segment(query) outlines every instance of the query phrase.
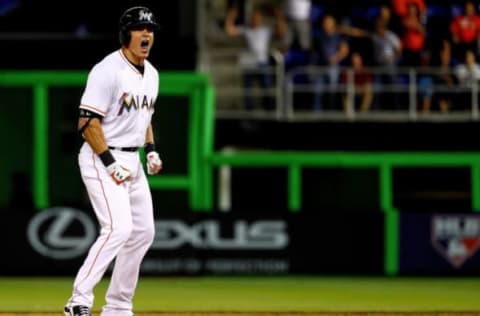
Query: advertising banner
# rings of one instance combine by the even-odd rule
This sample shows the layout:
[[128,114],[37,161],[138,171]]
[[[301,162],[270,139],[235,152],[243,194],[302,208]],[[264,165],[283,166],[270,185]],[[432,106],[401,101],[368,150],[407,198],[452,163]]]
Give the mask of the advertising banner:
[[[310,212],[286,213],[276,216],[270,214],[262,215],[262,210],[244,215],[236,215],[218,212],[204,213],[188,213],[155,218],[155,239],[143,262],[141,269],[143,274],[160,275],[250,274],[347,274],[383,274],[383,214],[377,211],[356,213],[322,211],[317,214]],[[13,212],[2,212],[1,227],[1,236],[10,255],[0,263],[0,274],[33,275],[70,275],[76,272],[99,231],[93,212],[67,207],[56,207],[27,214],[17,214]]]
[[439,274],[443,275],[480,274],[480,214],[471,213],[435,214],[402,213],[400,219],[400,272],[404,274]]

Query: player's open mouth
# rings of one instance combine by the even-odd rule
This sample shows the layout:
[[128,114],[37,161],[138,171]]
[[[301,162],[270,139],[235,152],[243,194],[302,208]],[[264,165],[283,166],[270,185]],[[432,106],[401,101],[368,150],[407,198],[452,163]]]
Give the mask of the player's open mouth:
[[149,41],[147,40],[142,40],[141,42],[141,46],[142,50],[147,50],[149,46]]

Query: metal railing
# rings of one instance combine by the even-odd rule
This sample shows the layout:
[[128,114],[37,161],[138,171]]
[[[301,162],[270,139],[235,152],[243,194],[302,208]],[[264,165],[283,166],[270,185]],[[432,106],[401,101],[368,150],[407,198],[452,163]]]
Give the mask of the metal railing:
[[[366,111],[359,111],[357,97],[358,88],[355,82],[355,73],[351,67],[337,67],[338,76],[333,84],[318,84],[317,79],[326,76],[333,68],[312,66],[295,67],[286,71],[282,53],[273,50],[272,55],[275,62],[266,69],[241,69],[238,65],[230,66],[219,66],[211,65],[210,70],[214,78],[216,74],[238,74],[236,85],[224,81],[217,85],[217,105],[216,116],[220,118],[274,119],[282,121],[304,121],[329,120],[350,121],[354,120],[387,121],[470,121],[479,119],[478,84],[465,85],[457,82],[451,86],[436,79],[443,75],[455,76],[452,69],[443,69],[439,67],[398,67],[393,70],[382,67],[372,67],[368,69],[372,76],[371,88],[372,98],[371,108]],[[256,87],[248,91],[244,89],[241,77],[246,74],[263,74],[270,74],[272,85],[268,88]],[[328,108],[316,109],[314,104],[315,94],[320,94],[323,99],[332,97],[334,106]],[[444,112],[438,109],[438,96],[447,98],[452,107]],[[243,101],[245,97],[256,98],[256,107],[246,109]],[[431,109],[427,111],[421,110],[422,97],[431,98]],[[259,105],[260,98],[272,98],[273,106],[266,108]],[[235,100],[236,106],[231,107],[225,106],[225,100]],[[381,77],[389,77],[389,82],[382,82]]]
[[[344,75],[341,81],[339,76],[334,84],[326,84],[320,93],[315,83],[316,78],[325,77],[332,68],[324,67],[307,66],[292,69],[285,74],[285,120],[309,120],[324,119],[357,120],[361,119],[376,120],[433,120],[437,119],[446,120],[479,120],[478,83],[468,85],[458,82],[451,84],[441,83],[437,78],[448,75],[455,79],[455,75],[452,69],[447,70],[437,67],[408,68],[398,67],[393,70],[382,67],[372,67],[368,69],[372,77],[371,86],[374,101],[371,109],[361,113],[357,108],[356,96],[357,86],[354,80],[355,74],[352,68],[340,67],[335,70]],[[324,95],[337,95],[335,107],[319,110],[307,105],[304,109],[298,109],[298,103],[294,101],[295,96],[303,93],[311,97],[317,93]],[[422,111],[419,104],[422,98],[428,98],[430,102],[437,103],[439,96],[446,98],[453,106],[446,111],[441,112],[437,110]],[[396,103],[396,106],[384,102],[380,97],[385,94],[390,94],[390,99],[385,102]],[[338,95],[348,100],[346,108],[341,106],[342,98],[338,98]],[[382,82],[381,77],[389,76],[388,82]]]

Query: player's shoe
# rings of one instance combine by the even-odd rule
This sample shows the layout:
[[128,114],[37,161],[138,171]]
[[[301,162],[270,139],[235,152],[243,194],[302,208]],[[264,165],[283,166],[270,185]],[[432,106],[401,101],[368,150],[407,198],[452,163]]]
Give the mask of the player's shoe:
[[65,306],[64,311],[64,315],[67,316],[91,316],[90,308],[86,306],[78,305],[77,306],[73,306],[71,307]]

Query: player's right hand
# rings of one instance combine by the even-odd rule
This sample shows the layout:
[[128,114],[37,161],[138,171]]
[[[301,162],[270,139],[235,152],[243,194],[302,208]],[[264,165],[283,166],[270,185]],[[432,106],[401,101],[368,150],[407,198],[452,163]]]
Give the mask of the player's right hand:
[[147,154],[147,171],[149,175],[154,175],[160,172],[163,167],[163,163],[161,159],[160,158],[158,153],[154,151],[153,151]]
[[108,166],[107,165],[107,170],[115,182],[119,185],[130,177],[131,173],[128,169],[124,167],[117,162],[116,161]]

